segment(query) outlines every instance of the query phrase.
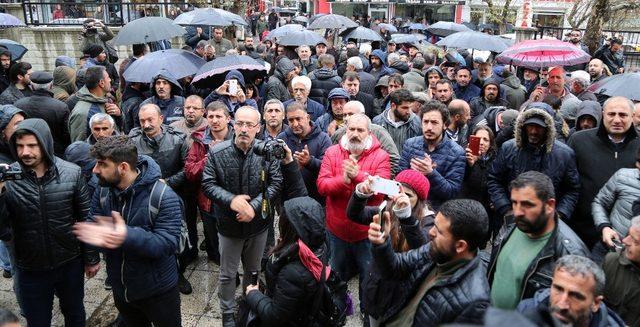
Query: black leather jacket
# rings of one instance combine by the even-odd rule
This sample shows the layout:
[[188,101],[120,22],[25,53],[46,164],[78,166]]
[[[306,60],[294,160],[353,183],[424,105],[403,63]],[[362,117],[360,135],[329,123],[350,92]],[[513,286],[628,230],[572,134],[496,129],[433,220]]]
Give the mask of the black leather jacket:
[[[202,188],[205,195],[212,200],[213,215],[218,218],[218,230],[223,236],[238,238],[246,238],[254,236],[264,231],[271,222],[271,217],[262,217],[262,202],[263,196],[260,178],[264,160],[263,156],[256,155],[251,148],[246,154],[234,144],[235,138],[215,145],[210,149],[203,173]],[[267,168],[267,177],[266,194],[272,206],[275,205],[282,188],[282,176],[280,168],[280,162],[275,160],[268,163]],[[248,201],[255,213],[255,217],[248,223],[236,221],[236,214],[230,207],[234,196],[243,194],[252,198]]]
[[[22,270],[35,271],[51,270],[83,255],[84,265],[92,265],[99,262],[99,257],[96,251],[88,249],[71,233],[74,223],[87,220],[90,213],[90,195],[80,168],[53,155],[53,143],[50,132],[44,119],[28,119],[21,123],[18,128],[28,130],[35,134],[49,163],[49,168],[42,178],[37,178],[34,172],[23,167],[17,161],[11,166],[24,170],[23,179],[6,182],[5,189],[0,195],[0,226],[11,225],[15,247],[16,265]],[[10,146],[15,154],[15,138],[11,138]]]
[[[589,252],[585,245],[575,233],[561,220],[555,217],[556,225],[547,243],[528,267],[522,285],[521,300],[533,297],[538,290],[550,287],[556,260],[565,255],[577,255],[589,257]],[[492,283],[496,268],[498,256],[502,247],[507,241],[516,227],[513,222],[504,226],[498,234],[493,244],[488,274],[489,283]],[[513,221],[513,216],[509,216],[510,220]]]
[[[438,326],[445,323],[482,324],[485,311],[490,305],[490,290],[486,278],[486,270],[480,258],[476,256],[473,260],[460,268],[450,277],[438,282],[425,294],[418,307],[414,317],[413,326]],[[435,268],[436,264],[429,255],[430,243],[411,251],[400,254],[393,253],[389,240],[383,244],[372,246],[373,264],[377,266],[381,273],[383,278],[401,281],[400,291],[405,295],[399,296],[402,300],[392,304],[387,311],[379,320],[385,322],[402,310],[418,289],[431,270]]]

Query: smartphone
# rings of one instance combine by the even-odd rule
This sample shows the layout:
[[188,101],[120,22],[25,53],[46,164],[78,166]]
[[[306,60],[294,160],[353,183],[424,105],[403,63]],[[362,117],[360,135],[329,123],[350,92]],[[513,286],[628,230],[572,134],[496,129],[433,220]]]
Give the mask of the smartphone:
[[480,137],[473,135],[472,134],[469,138],[469,145],[468,145],[471,150],[471,151],[474,156],[478,156],[479,155]]
[[383,214],[385,210],[387,205],[387,201],[383,201],[379,206],[378,215],[379,215],[381,230],[382,231],[384,232],[385,229],[384,224],[385,220],[384,219]]
[[258,281],[259,273],[258,271],[254,271],[250,273],[250,279],[251,285],[258,285]]
[[395,181],[382,178],[378,177],[375,177],[371,186],[372,191],[375,193],[386,194],[384,195],[393,196],[400,194],[400,183]]
[[227,81],[229,82],[228,93],[235,96],[237,94],[238,90],[238,81],[234,79],[231,79]]
[[623,249],[624,247],[624,245],[620,242],[615,239],[612,240],[612,241],[614,245],[614,249],[615,251],[619,251]]

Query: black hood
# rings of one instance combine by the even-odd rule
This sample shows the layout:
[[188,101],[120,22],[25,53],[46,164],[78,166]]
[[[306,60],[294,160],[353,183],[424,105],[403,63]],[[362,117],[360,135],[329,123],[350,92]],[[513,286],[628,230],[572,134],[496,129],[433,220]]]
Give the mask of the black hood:
[[577,131],[582,130],[578,124],[579,119],[584,116],[589,116],[593,117],[596,122],[596,126],[598,126],[602,117],[602,107],[597,101],[586,100],[581,103],[578,111],[576,115],[576,121],[575,130]]
[[325,241],[325,215],[323,207],[316,201],[309,197],[299,197],[288,200],[284,202],[284,213],[288,220],[295,230],[300,239],[312,250],[317,249],[323,245]]
[[171,90],[171,96],[181,96],[183,91],[182,87],[178,81],[169,71],[162,69],[154,76],[150,85],[151,92],[153,96],[157,96],[156,91],[154,86],[156,81],[159,79],[164,79],[172,85]]
[[409,72],[409,67],[407,63],[401,60],[398,60],[389,66],[389,67],[397,70],[402,74]]
[[55,162],[53,140],[50,129],[45,121],[39,118],[31,118],[20,122],[10,140],[10,149],[14,158],[18,158],[17,154],[16,145],[17,132],[21,130],[29,131],[35,135],[50,165]]

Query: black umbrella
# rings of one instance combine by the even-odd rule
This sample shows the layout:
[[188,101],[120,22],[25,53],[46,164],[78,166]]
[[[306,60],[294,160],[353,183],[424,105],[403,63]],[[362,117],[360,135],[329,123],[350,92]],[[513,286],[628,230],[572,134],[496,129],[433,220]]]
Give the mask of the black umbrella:
[[237,70],[241,72],[245,78],[245,81],[250,81],[254,79],[258,76],[266,74],[267,70],[263,64],[256,60],[248,56],[242,55],[229,55],[215,59],[202,66],[193,80],[192,83],[199,87],[216,87],[222,84],[227,73],[232,70]]
[[358,27],[358,24],[354,22],[348,18],[344,16],[335,14],[328,14],[314,19],[313,22],[309,25],[309,29],[336,29],[351,28]]
[[459,32],[468,31],[472,31],[468,27],[464,25],[451,22],[445,22],[441,21],[433,24],[426,29],[431,33],[438,36],[447,36]]
[[611,76],[604,79],[591,85],[588,90],[596,94],[606,95],[610,97],[617,96],[622,96],[634,101],[640,101],[640,94],[638,91],[638,85],[640,85],[640,73],[625,73]]
[[179,49],[171,49],[152,52],[137,60],[128,67],[124,73],[124,77],[127,82],[131,82],[150,83],[157,72],[163,69],[169,71],[174,77],[178,79],[196,74],[199,70],[206,62],[192,52]]
[[501,52],[508,48],[507,42],[502,40],[500,37],[494,36],[484,33],[473,31],[469,31],[467,32],[461,32],[452,34],[442,39],[436,43],[436,45],[457,48],[468,48],[486,51]]
[[145,17],[131,21],[121,28],[114,41],[114,44],[119,45],[125,45],[140,44],[164,40],[170,39],[177,36],[181,36],[187,33],[185,29],[177,25],[173,24],[173,21],[167,18],[161,17]]
[[199,8],[188,12],[183,13],[174,19],[173,23],[180,25],[195,25],[218,26],[228,26],[232,25],[232,21],[223,16],[221,13],[216,11],[212,8],[208,8],[204,9]]
[[339,34],[346,40],[351,39],[355,39],[367,41],[381,41],[383,40],[380,34],[368,28],[362,27],[357,27],[355,28],[351,28],[344,31]]
[[298,32],[293,33],[289,33],[276,38],[276,43],[280,45],[289,46],[296,46],[305,45],[314,46],[320,43],[328,43],[323,37],[316,33],[312,31],[308,30],[303,30]]
[[28,50],[27,48],[20,44],[12,40],[6,39],[0,39],[0,46],[2,46],[6,48],[11,54],[11,60],[14,61],[20,60],[23,56]]

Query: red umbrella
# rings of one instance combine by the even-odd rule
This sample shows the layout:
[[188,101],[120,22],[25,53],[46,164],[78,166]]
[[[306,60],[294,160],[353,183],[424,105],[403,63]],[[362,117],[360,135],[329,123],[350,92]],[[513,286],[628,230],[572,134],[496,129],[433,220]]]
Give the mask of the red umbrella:
[[558,40],[551,40],[541,39],[539,40],[528,40],[520,42],[503,51],[496,59],[500,63],[518,66],[533,67],[544,67],[574,65],[588,62],[591,58],[589,54],[569,43]]

